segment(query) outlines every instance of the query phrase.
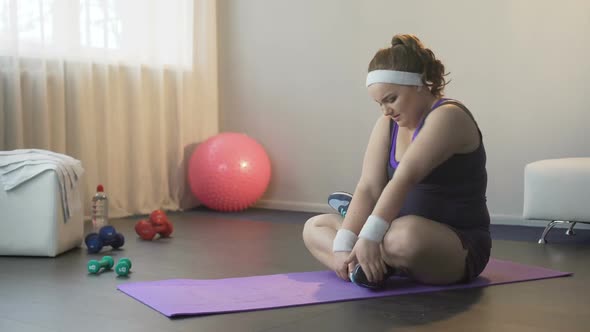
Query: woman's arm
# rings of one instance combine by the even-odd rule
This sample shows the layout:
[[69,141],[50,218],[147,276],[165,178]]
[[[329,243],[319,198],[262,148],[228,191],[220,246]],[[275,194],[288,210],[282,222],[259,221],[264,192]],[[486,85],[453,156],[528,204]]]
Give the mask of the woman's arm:
[[427,176],[432,170],[457,153],[463,153],[475,150],[480,143],[480,137],[475,123],[467,113],[455,105],[446,105],[434,111],[428,116],[420,133],[406,151],[392,179],[386,186],[378,200],[374,209],[371,214],[379,217],[388,222],[392,221],[398,214],[410,189]]
[[370,213],[372,212],[381,193],[387,182],[387,175],[386,167],[389,155],[390,135],[390,118],[382,115],[377,121],[372,131],[366,150],[363,162],[361,176],[354,192],[352,200],[346,214],[342,227],[358,234]]

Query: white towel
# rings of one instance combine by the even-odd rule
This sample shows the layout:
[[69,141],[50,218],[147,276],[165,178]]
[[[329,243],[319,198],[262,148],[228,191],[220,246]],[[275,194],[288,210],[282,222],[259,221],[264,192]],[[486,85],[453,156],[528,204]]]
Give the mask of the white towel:
[[80,161],[69,156],[45,150],[33,149],[21,149],[23,150],[0,151],[0,183],[5,191],[11,190],[40,174],[47,171],[54,171],[58,177],[64,218],[67,221],[73,213],[72,206],[77,206],[76,197],[71,193],[74,187],[84,172]]

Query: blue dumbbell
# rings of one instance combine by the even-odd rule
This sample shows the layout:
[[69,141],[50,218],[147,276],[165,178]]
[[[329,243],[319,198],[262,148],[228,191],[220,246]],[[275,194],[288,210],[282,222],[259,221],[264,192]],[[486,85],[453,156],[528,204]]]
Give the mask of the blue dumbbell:
[[97,253],[101,251],[104,246],[110,246],[117,249],[123,246],[125,241],[124,237],[121,233],[117,233],[113,226],[108,225],[102,227],[99,231],[99,233],[91,233],[86,236],[85,241],[89,253]]

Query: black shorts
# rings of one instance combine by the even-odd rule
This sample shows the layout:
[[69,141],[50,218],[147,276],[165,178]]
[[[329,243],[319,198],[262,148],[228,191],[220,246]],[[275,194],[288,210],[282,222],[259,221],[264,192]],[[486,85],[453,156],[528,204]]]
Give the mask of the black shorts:
[[457,234],[461,241],[463,248],[467,250],[467,254],[465,264],[465,274],[462,282],[467,283],[479,276],[488,264],[491,252],[492,243],[490,233],[488,229],[460,229],[447,225],[452,230]]

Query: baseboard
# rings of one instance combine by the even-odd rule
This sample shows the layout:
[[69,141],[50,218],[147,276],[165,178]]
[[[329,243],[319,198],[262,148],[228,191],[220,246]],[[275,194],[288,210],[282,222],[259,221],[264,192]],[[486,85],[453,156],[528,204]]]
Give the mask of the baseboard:
[[260,200],[253,206],[258,208],[289,211],[305,212],[328,213],[334,213],[334,211],[326,204],[315,203],[307,202],[285,201],[269,200]]
[[[328,213],[333,213],[334,211],[326,204],[306,202],[287,201],[269,200],[260,200],[253,206],[260,208],[266,209],[290,211],[305,212]],[[497,225],[513,225],[517,226],[546,227],[549,222],[548,220],[536,220],[524,219],[521,215],[498,214],[491,213],[491,223]],[[577,229],[590,229],[590,224],[579,223],[574,227]],[[567,228],[569,224],[557,224],[554,228]]]
[[[491,214],[491,224],[504,225],[531,226],[532,227],[546,227],[550,220],[545,220],[525,219],[521,216],[517,215],[497,214]],[[590,224],[584,223],[578,223],[575,225],[575,229],[590,229]],[[557,224],[554,228],[568,228],[570,224]]]

